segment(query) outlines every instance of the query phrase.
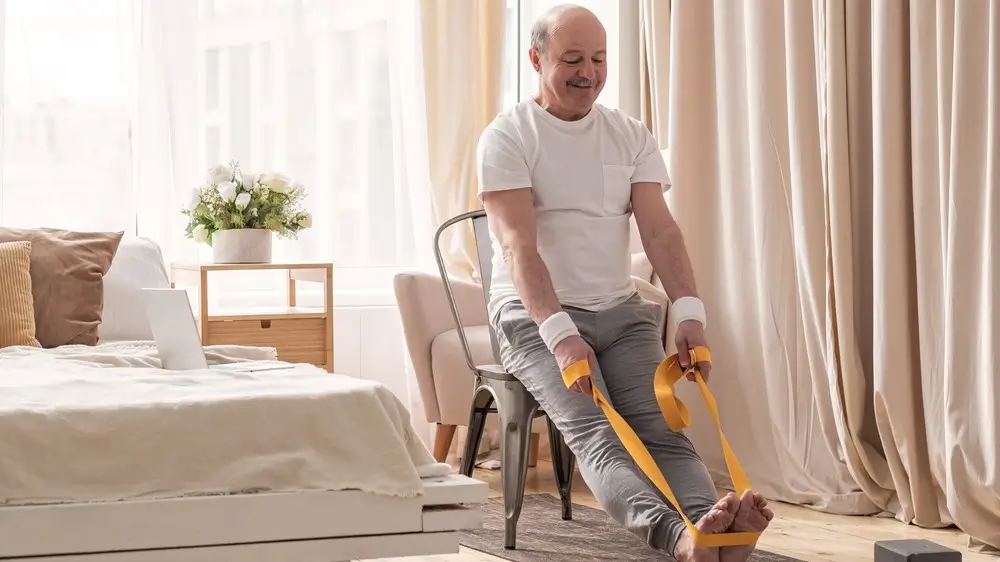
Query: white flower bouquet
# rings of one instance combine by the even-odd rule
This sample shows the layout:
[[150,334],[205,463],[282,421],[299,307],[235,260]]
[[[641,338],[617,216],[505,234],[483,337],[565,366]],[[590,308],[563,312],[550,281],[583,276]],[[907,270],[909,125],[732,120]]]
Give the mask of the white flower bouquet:
[[186,236],[198,242],[211,245],[214,233],[225,230],[262,229],[270,231],[284,238],[296,238],[299,231],[312,226],[312,216],[301,206],[307,192],[301,184],[280,173],[254,174],[241,170],[239,162],[234,160],[228,165],[218,165],[208,171],[205,185],[194,190],[191,201],[181,212],[189,218],[185,231]]

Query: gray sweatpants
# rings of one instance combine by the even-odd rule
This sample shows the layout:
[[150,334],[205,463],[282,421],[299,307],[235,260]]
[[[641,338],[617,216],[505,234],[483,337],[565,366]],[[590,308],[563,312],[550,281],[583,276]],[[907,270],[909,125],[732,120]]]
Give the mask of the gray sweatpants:
[[[501,360],[506,369],[521,380],[562,434],[576,458],[582,476],[600,504],[612,518],[655,548],[672,554],[677,540],[684,528],[684,522],[673,507],[648,479],[627,452],[602,411],[589,396],[568,390],[564,385],[558,365],[540,337],[536,325],[520,301],[501,306],[493,320],[501,349]],[[658,407],[652,384],[655,369],[665,357],[658,324],[660,306],[636,295],[610,310],[594,312],[571,307],[563,307],[576,324],[584,340],[594,349],[599,365],[591,380],[634,430],[652,455],[688,517],[696,523],[719,499],[709,472],[687,437],[669,428]]]

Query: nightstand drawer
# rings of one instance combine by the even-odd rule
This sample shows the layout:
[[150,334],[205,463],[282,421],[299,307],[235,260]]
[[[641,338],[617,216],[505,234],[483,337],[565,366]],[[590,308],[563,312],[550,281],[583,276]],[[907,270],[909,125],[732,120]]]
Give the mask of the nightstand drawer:
[[231,345],[273,347],[278,351],[278,360],[297,363],[325,364],[327,351],[326,320],[322,318],[262,319],[211,321],[207,323],[208,331],[205,338],[205,345]]

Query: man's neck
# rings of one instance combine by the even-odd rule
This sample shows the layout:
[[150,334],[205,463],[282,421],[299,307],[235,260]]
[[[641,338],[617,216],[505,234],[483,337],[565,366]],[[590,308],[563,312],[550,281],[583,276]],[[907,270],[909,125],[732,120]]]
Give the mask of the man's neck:
[[535,102],[547,112],[560,119],[566,121],[577,121],[586,117],[593,107],[589,107],[583,112],[569,110],[564,108],[553,102],[551,102],[549,97],[544,90],[540,90],[534,97]]

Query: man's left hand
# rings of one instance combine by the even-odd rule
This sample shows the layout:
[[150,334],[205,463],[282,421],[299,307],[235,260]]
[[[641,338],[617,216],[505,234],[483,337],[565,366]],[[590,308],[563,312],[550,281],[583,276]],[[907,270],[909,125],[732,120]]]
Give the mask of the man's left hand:
[[[686,369],[689,367],[689,349],[700,346],[708,347],[703,324],[696,320],[687,320],[679,324],[675,336],[675,343],[677,351],[679,355],[678,359],[682,367]],[[699,362],[698,367],[703,379],[708,382],[711,371],[711,363],[707,362]],[[687,375],[688,379],[692,381],[696,380],[694,373],[692,372]]]

